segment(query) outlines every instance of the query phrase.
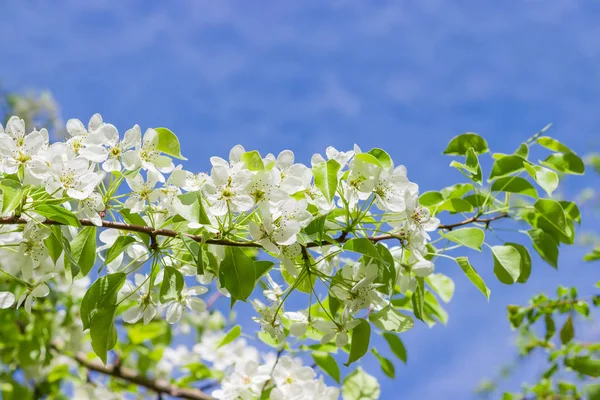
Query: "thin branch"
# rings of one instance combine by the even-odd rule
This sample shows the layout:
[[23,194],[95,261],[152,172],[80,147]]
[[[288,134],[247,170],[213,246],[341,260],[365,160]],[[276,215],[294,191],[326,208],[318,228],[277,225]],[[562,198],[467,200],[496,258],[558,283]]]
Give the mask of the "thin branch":
[[137,385],[142,386],[155,392],[160,395],[164,394],[184,399],[197,400],[212,400],[212,397],[198,389],[188,388],[182,388],[172,384],[165,380],[159,379],[152,379],[139,374],[134,370],[125,367],[113,365],[107,365],[94,361],[89,360],[82,354],[76,354],[73,358],[82,366],[92,371],[124,380]]
[[[102,221],[102,228],[115,229],[125,231],[141,233],[149,235],[152,240],[152,247],[157,247],[156,238],[159,236],[176,238],[183,235],[197,242],[216,245],[258,248],[262,247],[260,244],[252,241],[244,242],[235,241],[227,239],[206,239],[202,236],[183,233],[168,229],[154,229],[151,227],[111,221]],[[438,229],[446,230],[450,231],[455,228],[473,223],[484,223],[487,228],[491,222],[497,220],[510,217],[505,213],[486,219],[482,219],[477,215],[453,224],[445,224],[439,225]],[[0,217],[0,225],[11,225],[26,224],[28,220],[18,216]],[[373,236],[368,239],[375,243],[386,240],[398,239],[398,235],[389,234],[384,235]],[[96,226],[91,220],[85,219],[78,220],[82,226]],[[57,221],[48,219],[42,223],[48,225],[66,225]],[[347,234],[343,234],[335,240],[340,243],[348,241]],[[320,247],[321,243],[311,242],[306,245],[307,248]]]

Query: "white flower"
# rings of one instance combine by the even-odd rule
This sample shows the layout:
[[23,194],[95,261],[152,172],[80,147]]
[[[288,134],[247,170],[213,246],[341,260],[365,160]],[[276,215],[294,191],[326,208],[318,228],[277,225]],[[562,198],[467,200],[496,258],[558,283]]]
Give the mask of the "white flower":
[[121,170],[121,160],[124,153],[132,148],[141,141],[141,131],[138,125],[135,125],[134,127],[126,131],[123,140],[119,142],[119,135],[117,130],[106,132],[106,139],[105,143],[108,147],[107,154],[107,158],[102,165],[102,169],[108,172],[119,171]]
[[343,319],[341,323],[336,323],[330,320],[317,320],[314,324],[315,328],[324,333],[325,333],[320,342],[323,344],[330,342],[334,337],[337,347],[343,347],[349,342],[348,332],[350,331],[360,324],[360,320],[357,319],[348,321],[347,313],[343,313]]
[[284,316],[292,322],[289,329],[290,333],[294,336],[298,337],[303,336],[306,332],[309,325],[308,315],[307,315],[306,311],[302,310],[298,312],[285,312]]
[[98,226],[102,226],[102,219],[99,213],[105,211],[105,206],[103,202],[102,196],[97,192],[93,192],[88,198],[79,201],[79,207],[77,215],[81,218],[87,218],[91,220],[94,225]]
[[275,168],[279,170],[281,183],[280,181],[279,187],[289,194],[293,194],[309,187],[312,176],[312,171],[307,166],[298,163],[294,163],[295,157],[293,152],[289,150],[283,150],[278,156],[275,162]]
[[399,166],[394,169],[393,164],[390,168],[381,170],[377,184],[374,190],[376,196],[375,201],[376,206],[382,211],[401,212],[405,211],[405,199],[404,194],[407,189],[412,189],[417,188],[415,184],[409,182],[406,173],[406,168],[403,166]]
[[146,130],[141,141],[137,138],[137,142],[135,145],[135,150],[131,150],[124,153],[122,157],[123,164],[127,170],[134,170],[141,167],[145,170],[165,173],[169,173],[174,170],[174,166],[172,160],[168,157],[161,154],[157,148],[159,141],[158,134],[155,129],[150,128]]
[[12,174],[17,173],[19,166],[28,168],[31,163],[33,158],[41,151],[46,149],[48,145],[48,133],[45,128],[40,131],[34,131],[29,134],[22,136],[12,137],[5,133],[0,133],[0,149],[1,165],[2,171],[6,174]]
[[12,307],[15,301],[15,297],[13,293],[11,292],[0,292],[0,309],[6,309]]
[[45,282],[51,279],[56,274],[46,274],[34,284],[32,288],[29,289],[21,295],[17,303],[17,309],[24,303],[24,307],[27,312],[31,314],[32,304],[35,298],[42,298],[47,296],[50,292],[49,288]]
[[[341,176],[341,171],[346,165],[349,161],[354,155],[354,151],[353,150],[345,152],[341,152],[329,145],[326,150],[326,155],[328,160],[333,159],[340,164],[340,174]],[[311,163],[313,167],[317,164],[328,161],[319,154],[314,154],[311,159]]]
[[288,246],[294,244],[298,233],[309,224],[312,217],[311,213],[307,211],[307,204],[306,200],[296,200],[291,198],[286,201],[278,208],[273,210],[269,210],[264,207],[261,210],[263,217],[263,225],[262,227],[252,221],[249,225],[250,232],[253,238],[261,244],[265,249],[279,255],[279,246]]
[[263,290],[263,295],[268,299],[272,301],[279,301],[283,295],[284,292],[280,285],[275,282],[272,278],[268,272],[266,275],[268,287],[268,289]]
[[360,262],[352,264],[347,264],[340,270],[341,278],[346,282],[350,281],[355,283],[350,290],[336,285],[332,285],[332,291],[345,305],[352,313],[367,308],[372,305],[377,305],[381,303],[381,296],[377,288],[383,285],[373,283],[378,275],[379,267],[374,263],[369,263],[367,266]]
[[270,378],[269,374],[263,372],[255,361],[248,361],[246,362],[237,364],[233,373],[225,378],[221,383],[221,388],[212,392],[213,397],[220,400],[234,400],[245,399],[250,400],[260,397],[261,392],[264,385]]
[[138,303],[125,311],[122,316],[124,321],[133,324],[143,318],[143,323],[147,324],[155,317],[157,310],[152,299],[151,293],[149,291],[150,283],[150,279],[148,276],[140,274],[135,274],[134,279],[135,285],[133,285],[128,281],[122,291],[122,296],[128,296],[128,298]]
[[247,193],[253,198],[255,204],[259,205],[264,205],[268,207],[275,207],[286,201],[289,197],[288,193],[284,190],[279,188],[279,186],[281,179],[278,169],[270,169],[272,170],[258,171],[255,173],[246,189]]
[[116,133],[118,136],[117,129],[113,125],[104,123],[100,114],[94,114],[90,119],[87,130],[79,119],[71,119],[67,121],[66,128],[71,137],[66,143],[68,147],[75,155],[79,155],[88,160],[95,162],[101,162],[107,159],[108,154],[107,149],[102,146],[106,139]]
[[26,225],[23,232],[23,240],[19,246],[19,253],[22,257],[21,268],[21,272],[26,279],[31,279],[33,275],[33,269],[37,268],[49,255],[49,253],[45,245],[44,241],[51,233],[50,229],[42,225],[37,225],[31,220]]
[[189,288],[184,287],[181,292],[179,298],[175,301],[171,302],[167,309],[167,322],[171,324],[176,323],[181,317],[184,306],[193,311],[198,312],[202,312],[206,310],[206,303],[201,299],[193,296],[201,295],[207,292],[209,290],[204,286],[197,286]]
[[128,185],[132,191],[131,195],[127,199],[124,204],[126,208],[130,209],[131,212],[138,213],[144,210],[147,203],[152,203],[158,200],[160,193],[159,189],[155,188],[156,184],[165,178],[157,171],[149,170],[147,173],[147,179],[145,183],[140,173],[135,176],[136,177],[126,179]]
[[82,157],[77,157],[66,160],[60,156],[55,156],[50,163],[50,173],[46,181],[46,191],[51,194],[57,197],[63,196],[63,190],[69,196],[75,199],[80,200],[88,198],[99,183],[104,178],[104,173],[94,172],[90,169],[88,160]]
[[207,331],[202,336],[202,340],[193,347],[194,352],[199,355],[201,359],[212,364],[212,368],[221,371],[225,371],[226,369],[239,363],[245,363],[249,361],[257,362],[259,357],[258,351],[255,347],[249,346],[244,338],[239,338],[223,346],[218,347],[225,335],[223,332],[213,332]]
[[280,316],[278,314],[278,303],[273,303],[270,307],[264,304],[259,299],[249,301],[260,315],[261,318],[253,317],[253,320],[260,324],[262,330],[269,334],[273,338],[279,341],[284,341],[283,327]]
[[212,168],[210,177],[203,187],[203,191],[209,204],[209,209],[212,214],[216,216],[225,216],[229,211],[234,212],[242,212],[250,210],[254,204],[252,198],[247,194],[246,189],[252,178],[252,173],[248,170],[231,168],[221,165],[217,165]]

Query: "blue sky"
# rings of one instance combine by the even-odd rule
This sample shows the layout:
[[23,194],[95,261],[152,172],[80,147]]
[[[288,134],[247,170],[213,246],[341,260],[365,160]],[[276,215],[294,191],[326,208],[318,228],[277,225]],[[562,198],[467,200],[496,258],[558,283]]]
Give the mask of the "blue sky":
[[[264,153],[292,149],[303,163],[329,145],[348,150],[355,142],[363,148],[380,147],[387,149],[397,163],[406,164],[411,180],[420,184],[422,191],[438,189],[461,178],[447,166],[450,160],[440,154],[451,137],[467,130],[485,135],[494,151],[508,152],[549,122],[555,123],[550,133],[581,154],[600,149],[600,75],[597,67],[600,63],[600,3],[592,1],[552,0],[508,0],[501,2],[424,0],[397,2],[375,1],[175,1],[167,3],[159,1],[0,1],[3,22],[0,26],[0,82],[10,89],[48,88],[56,95],[64,117],[86,120],[97,111],[123,131],[137,122],[144,128],[166,125],[179,135],[190,169],[207,170],[210,155],[224,155],[238,142]],[[409,366],[397,366],[396,382],[382,376],[373,358],[363,362],[383,383],[382,399],[469,398],[480,379],[496,375],[498,364],[511,361],[514,354],[504,308],[509,303],[524,303],[531,294],[540,291],[552,292],[558,283],[589,285],[598,266],[581,264],[582,249],[573,248],[562,253],[560,271],[554,271],[535,257],[533,274],[526,286],[510,287],[494,282],[489,255],[470,255],[473,262],[494,291],[488,304],[452,264],[439,263],[438,270],[456,278],[457,295],[449,306],[449,326],[430,329],[422,325],[402,336],[409,349]],[[565,189],[569,195],[586,186],[598,186],[598,177],[572,178]],[[529,364],[519,375],[524,381],[540,370]],[[591,229],[598,218],[588,211],[584,229]],[[516,390],[519,380],[507,386]]]

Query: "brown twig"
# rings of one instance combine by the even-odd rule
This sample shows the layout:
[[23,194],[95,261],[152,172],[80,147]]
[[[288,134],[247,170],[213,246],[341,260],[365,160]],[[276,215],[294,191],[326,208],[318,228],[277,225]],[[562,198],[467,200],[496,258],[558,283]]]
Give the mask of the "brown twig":
[[158,379],[152,379],[139,374],[134,370],[120,366],[112,365],[105,365],[95,361],[89,360],[82,354],[78,354],[73,357],[81,366],[86,368],[90,371],[92,371],[124,380],[139,386],[142,386],[155,392],[160,395],[164,394],[184,399],[199,400],[213,400],[211,396],[198,389],[188,388],[182,388],[172,384],[166,380]]
[[[175,238],[183,235],[197,242],[216,245],[258,248],[262,247],[260,244],[252,241],[244,242],[235,241],[227,239],[206,239],[202,236],[183,233],[168,229],[154,229],[148,226],[144,226],[111,221],[102,221],[102,228],[115,229],[125,231],[141,233],[149,235],[152,240],[152,246],[157,247],[156,238],[159,236]],[[455,228],[473,223],[484,223],[487,228],[491,222],[497,220],[510,217],[505,213],[486,219],[482,219],[477,215],[453,224],[445,224],[439,225],[438,229],[451,231]],[[11,225],[26,224],[28,220],[18,216],[0,218],[0,225]],[[373,236],[368,239],[375,243],[381,241],[393,239],[398,239],[398,235],[389,234],[384,235]],[[79,221],[82,226],[95,226],[90,219],[80,219]],[[64,225],[63,223],[48,219],[42,223],[48,225]],[[341,244],[348,240],[347,235],[343,234],[335,240]],[[307,248],[319,247],[322,244],[315,242],[311,242],[306,245]]]

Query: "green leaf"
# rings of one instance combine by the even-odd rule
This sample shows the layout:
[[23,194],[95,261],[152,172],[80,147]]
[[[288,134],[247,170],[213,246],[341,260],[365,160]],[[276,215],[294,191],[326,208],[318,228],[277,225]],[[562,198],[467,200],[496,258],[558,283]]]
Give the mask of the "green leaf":
[[581,374],[594,377],[600,377],[600,360],[596,359],[593,359],[588,356],[580,356],[576,357],[570,358],[565,358],[565,365],[570,368]]
[[524,169],[527,161],[520,157],[515,155],[509,155],[498,159],[494,162],[490,176],[489,181],[515,173],[520,171]]
[[413,311],[416,318],[422,321],[425,321],[424,316],[424,299],[425,295],[424,288],[424,279],[417,277],[416,280],[416,287],[411,299],[413,307]]
[[127,276],[123,273],[119,272],[119,273],[110,274],[100,278],[92,284],[84,296],[82,300],[80,312],[84,330],[89,328],[90,321],[92,320],[96,312],[100,309],[115,305],[118,293],[125,282]]
[[537,212],[537,227],[554,237],[560,240],[571,244],[574,233],[569,226],[563,209],[559,202],[549,199],[538,199],[534,205],[534,208]]
[[351,251],[368,256],[375,259],[382,259],[376,247],[373,242],[366,238],[354,238],[349,240],[343,245],[343,249]]
[[441,193],[445,199],[457,198],[461,198],[467,193],[474,190],[474,186],[469,183],[467,184],[456,184],[445,188],[441,190]]
[[0,182],[0,188],[3,192],[2,213],[6,214],[16,209],[22,202],[24,193],[22,187],[20,183],[12,179],[2,179]]
[[444,302],[448,303],[452,299],[455,287],[454,281],[446,275],[439,273],[430,274],[426,279],[427,282],[431,287],[440,297]]
[[51,233],[49,237],[44,240],[44,244],[48,250],[50,256],[55,265],[63,251],[63,236],[62,231],[60,226],[55,225],[51,227]]
[[564,173],[578,175],[584,174],[585,170],[585,166],[583,162],[580,157],[573,153],[556,153],[549,156],[543,161],[540,163],[545,166]]
[[355,371],[348,375],[344,380],[342,388],[343,400],[377,400],[380,396],[380,386],[378,380],[367,373],[359,366]]
[[555,268],[559,267],[558,266],[558,256],[559,252],[558,245],[554,238],[545,232],[540,229],[533,229],[526,232],[531,239],[534,248],[542,258],[542,259]]
[[108,264],[116,259],[125,250],[127,246],[136,241],[134,237],[130,236],[126,236],[120,235],[115,241],[111,247],[107,250],[104,263]]
[[519,277],[521,273],[521,258],[520,253],[514,246],[492,246],[491,249],[493,254],[494,264],[494,273],[501,282],[507,284],[513,284]]
[[246,301],[254,289],[256,273],[253,260],[244,253],[240,248],[236,247],[228,246],[225,251],[225,256],[220,265],[219,272],[219,278],[221,285],[227,289],[231,295],[232,305],[238,300]]
[[520,258],[520,274],[517,280],[517,282],[521,283],[525,283],[528,279],[530,275],[531,271],[532,264],[531,259],[529,252],[526,247],[516,243],[507,242],[505,245],[515,248],[519,252]]
[[71,244],[71,252],[74,260],[80,268],[83,276],[87,275],[94,265],[96,258],[96,226],[87,226],[80,230],[80,231]]
[[551,339],[554,335],[556,331],[556,326],[551,314],[545,314],[545,319],[544,317],[545,323],[545,341],[547,341]]
[[526,164],[524,164],[525,168],[529,174],[546,192],[550,197],[558,186],[559,180],[558,175],[553,171],[547,168],[543,167]]
[[107,353],[117,344],[117,331],[115,325],[116,306],[99,309],[90,323],[90,330],[91,344],[94,351],[106,365],[107,362]]
[[569,315],[565,323],[561,329],[560,334],[561,343],[563,344],[567,344],[568,343],[573,339],[574,335],[574,329],[573,322],[571,316],[572,315]]
[[236,325],[229,330],[229,331],[223,338],[217,347],[218,348],[222,347],[230,343],[239,337],[241,333],[241,327],[240,325]]
[[436,205],[444,201],[444,198],[440,192],[433,191],[429,191],[424,193],[419,197],[419,202],[422,206],[429,207]]
[[257,150],[249,151],[242,154],[241,159],[246,165],[250,171],[264,171],[264,165],[263,160],[260,154]]
[[393,363],[388,359],[380,355],[378,351],[374,348],[372,348],[371,351],[379,361],[382,371],[389,377],[393,379],[395,378],[395,368]]
[[460,267],[466,275],[469,280],[483,293],[488,300],[491,292],[489,288],[488,288],[483,280],[477,273],[470,263],[467,257],[457,257],[455,260]]
[[168,323],[163,320],[154,320],[146,324],[139,323],[126,325],[127,335],[132,344],[137,345],[149,340],[153,340],[160,337],[167,336],[170,334],[170,329]]
[[63,224],[76,227],[81,227],[79,220],[75,214],[63,207],[55,205],[49,204],[38,204],[34,209],[37,213],[47,218],[60,223]]
[[254,262],[256,277],[256,281],[257,281],[262,278],[265,274],[269,272],[269,270],[273,267],[274,263],[270,261],[264,260],[255,260]]
[[170,301],[178,299],[184,286],[184,278],[182,274],[176,269],[167,265],[164,269],[164,276],[161,284],[159,297],[162,304],[164,304]]
[[450,231],[446,233],[440,233],[443,237],[461,245],[480,251],[485,238],[485,233],[480,228],[470,227],[468,228],[463,228]]
[[181,155],[180,144],[178,139],[176,135],[171,131],[168,128],[160,127],[155,129],[158,135],[158,141],[157,150],[163,153],[176,158],[183,160],[188,160]]
[[542,136],[537,139],[537,143],[546,148],[550,150],[562,153],[572,153],[572,150],[568,147],[557,140],[553,138],[546,136]]
[[598,246],[584,256],[584,261],[595,261],[600,259],[600,246]]
[[576,203],[575,202],[567,201],[559,201],[559,202],[565,213],[565,216],[570,219],[578,223],[582,222],[581,221],[581,217],[579,209]]
[[377,148],[373,148],[367,153],[375,157],[379,162],[382,167],[386,169],[390,168],[393,164],[392,160],[388,153],[381,149]]
[[344,365],[347,367],[352,363],[358,360],[364,356],[368,350],[370,339],[371,330],[370,325],[366,320],[361,318],[358,325],[352,330],[352,336],[349,356],[347,361]]
[[[123,218],[126,223],[134,225],[143,226],[147,226],[146,221],[137,213],[131,213],[129,209],[119,209],[119,212]],[[150,243],[150,236],[144,233],[137,232],[135,233],[148,247]]]
[[318,164],[312,168],[313,170],[315,186],[321,190],[326,199],[330,202],[333,200],[338,186],[338,172],[340,169],[340,164],[332,159],[326,162]]
[[95,352],[106,365],[107,359],[107,352],[116,345],[117,337],[117,332],[114,322],[116,311],[116,306],[117,296],[126,279],[125,273],[115,273],[100,278],[92,284],[84,296],[81,306],[81,317],[84,329],[90,328],[91,344]]
[[196,275],[203,275],[205,271],[205,262],[203,254],[202,245],[191,238],[185,235],[180,232],[179,237],[186,248],[196,267]]
[[317,366],[331,377],[339,384],[341,379],[340,374],[340,370],[336,360],[328,353],[323,352],[313,351],[312,356]]
[[478,158],[473,149],[474,148],[470,148],[467,152],[466,157],[466,165],[467,169],[470,173],[470,177],[472,181],[481,185],[482,181],[482,172]]
[[469,149],[473,149],[474,153],[481,154],[488,152],[488,147],[487,143],[483,138],[478,135],[474,133],[469,132],[457,136],[452,139],[449,143],[443,154],[455,155],[466,155]]
[[538,199],[538,194],[534,186],[530,182],[525,179],[521,177],[515,176],[506,176],[498,179],[494,181],[491,187],[491,191],[501,191],[520,194]]
[[437,206],[437,211],[439,212],[444,211],[448,211],[453,213],[468,212],[473,211],[473,205],[466,200],[459,198],[449,198]]
[[525,159],[527,159],[529,154],[529,148],[527,144],[524,143],[523,142],[515,152],[514,154],[521,157]]
[[402,361],[406,364],[407,360],[407,354],[406,349],[401,339],[395,334],[385,332],[383,335],[393,353]]
[[390,305],[388,305],[382,309],[369,315],[369,320],[376,326],[384,331],[401,333],[410,330],[414,325],[413,318],[398,311]]

